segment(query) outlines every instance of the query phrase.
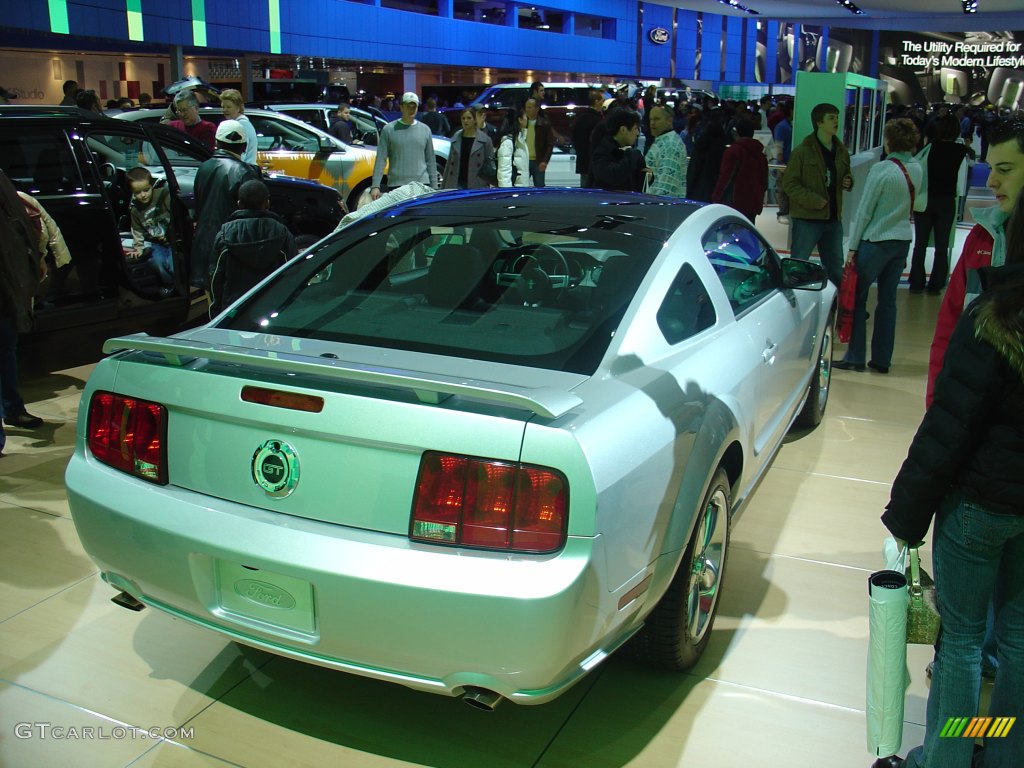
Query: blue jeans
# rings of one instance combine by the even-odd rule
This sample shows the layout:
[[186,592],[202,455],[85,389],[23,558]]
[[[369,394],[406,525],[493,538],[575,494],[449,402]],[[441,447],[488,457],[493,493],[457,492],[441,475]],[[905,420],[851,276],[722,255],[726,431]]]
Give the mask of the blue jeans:
[[807,260],[816,246],[822,264],[831,282],[838,287],[841,281],[844,260],[843,253],[843,229],[841,220],[819,220],[792,218],[792,237],[791,254],[793,258]]
[[151,251],[151,263],[155,269],[162,283],[166,286],[173,285],[173,256],[170,246],[154,243],[150,243]]
[[539,163],[535,160],[530,160],[528,166],[532,181],[534,187],[545,187],[545,177],[546,171],[539,170]]
[[871,347],[871,361],[884,368],[890,367],[893,352],[896,323],[896,294],[900,277],[905,267],[910,243],[902,240],[871,242],[862,240],[856,257],[857,271],[857,287],[852,334],[843,360],[860,365],[865,364],[866,336],[866,305],[869,289],[873,282],[878,281],[877,301]]
[[[979,705],[983,647],[989,603],[994,597],[999,664],[988,713],[989,718],[1024,716],[1024,516],[995,514],[953,492],[944,499],[935,521],[933,553],[938,607],[942,621],[927,708],[925,744],[909,752],[905,768],[943,768],[970,765],[973,738],[939,736],[949,718],[977,716]],[[1017,722],[1006,737],[985,739],[985,768],[1012,768],[1020,765],[1024,749],[1024,730]]]

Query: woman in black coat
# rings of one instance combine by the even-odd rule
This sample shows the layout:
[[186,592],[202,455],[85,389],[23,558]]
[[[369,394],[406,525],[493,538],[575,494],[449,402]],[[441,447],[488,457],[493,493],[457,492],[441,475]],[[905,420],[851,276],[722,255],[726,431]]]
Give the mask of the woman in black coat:
[[710,202],[719,176],[723,156],[727,147],[724,127],[716,120],[710,119],[701,133],[695,140],[687,171],[687,198],[696,201]]
[[[949,718],[978,716],[982,653],[989,603],[994,600],[999,667],[987,715],[993,719],[1015,717],[1024,711],[1024,194],[1019,198],[1007,225],[1008,245],[1006,266],[981,269],[985,290],[965,311],[953,333],[930,405],[892,488],[891,497],[882,520],[901,546],[922,541],[934,517],[933,545],[937,606],[942,620],[928,702],[925,744],[910,751],[905,766],[971,765],[973,740],[940,736]],[[1014,728],[1001,738],[985,739],[985,766],[1018,766],[1024,751],[1024,729]]]

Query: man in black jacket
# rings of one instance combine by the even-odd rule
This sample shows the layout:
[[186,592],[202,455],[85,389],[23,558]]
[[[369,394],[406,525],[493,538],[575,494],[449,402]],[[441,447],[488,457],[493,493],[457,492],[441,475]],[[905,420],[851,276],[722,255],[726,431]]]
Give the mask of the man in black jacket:
[[588,93],[589,107],[578,108],[572,129],[572,136],[573,144],[576,154],[576,170],[581,176],[581,187],[585,188],[593,185],[590,179],[591,137],[596,126],[601,122],[603,115],[602,104],[605,96],[599,89],[591,89]]
[[261,180],[248,180],[240,186],[238,196],[238,208],[222,226],[214,243],[215,260],[211,280],[212,284],[211,313],[217,312],[234,301],[273,271],[295,255],[297,251],[295,239],[278,215],[269,210],[270,201],[268,188]]
[[340,103],[337,109],[336,114],[329,127],[328,132],[333,136],[346,144],[351,145],[353,141],[351,126],[351,120],[350,105],[346,103]]
[[590,166],[590,182],[594,187],[615,191],[641,191],[643,187],[644,173],[650,170],[645,167],[643,155],[634,146],[640,133],[640,118],[638,112],[625,108],[618,108],[609,113],[604,120],[604,130],[595,132],[596,143],[592,147]]
[[208,290],[211,286],[210,280],[214,258],[214,241],[222,225],[235,209],[241,185],[246,181],[260,179],[257,167],[241,162],[240,157],[246,146],[246,134],[244,128],[235,120],[225,120],[220,123],[216,132],[217,149],[212,157],[202,163],[197,172],[194,183],[197,217],[196,230],[192,245],[190,264],[190,280],[193,285]]

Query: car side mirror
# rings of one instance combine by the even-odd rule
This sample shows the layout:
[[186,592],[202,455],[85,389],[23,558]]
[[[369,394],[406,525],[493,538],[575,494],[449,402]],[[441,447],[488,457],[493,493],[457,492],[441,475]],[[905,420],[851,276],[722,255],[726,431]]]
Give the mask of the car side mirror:
[[785,257],[782,261],[783,284],[785,288],[818,291],[824,290],[828,283],[827,273],[822,266],[814,262]]
[[318,136],[318,150],[321,152],[331,153],[336,152],[342,152],[343,150],[329,138],[324,136]]

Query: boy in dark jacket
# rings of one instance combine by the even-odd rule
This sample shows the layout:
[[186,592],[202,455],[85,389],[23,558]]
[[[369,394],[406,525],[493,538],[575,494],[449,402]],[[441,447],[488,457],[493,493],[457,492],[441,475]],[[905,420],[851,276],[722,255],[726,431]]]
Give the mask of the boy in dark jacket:
[[643,156],[634,146],[640,131],[640,117],[635,111],[619,107],[604,119],[603,131],[595,130],[594,137],[596,141],[591,147],[590,182],[594,187],[612,191],[642,191],[646,168]]
[[234,301],[269,274],[295,255],[297,250],[294,238],[278,215],[269,210],[269,191],[261,180],[248,180],[239,187],[238,208],[222,226],[214,242],[215,263],[212,278],[211,312],[218,311]]
[[140,166],[128,171],[126,175],[131,187],[132,199],[130,206],[134,259],[140,259],[148,246],[150,253],[150,261],[162,281],[161,295],[170,295],[173,291],[173,258],[171,249],[172,217],[170,206],[170,193],[166,186],[156,184],[148,169]]

